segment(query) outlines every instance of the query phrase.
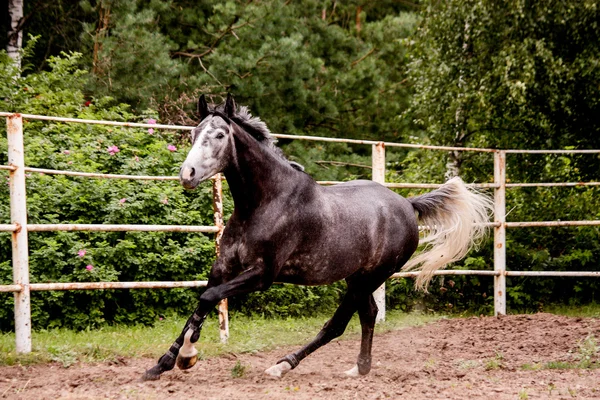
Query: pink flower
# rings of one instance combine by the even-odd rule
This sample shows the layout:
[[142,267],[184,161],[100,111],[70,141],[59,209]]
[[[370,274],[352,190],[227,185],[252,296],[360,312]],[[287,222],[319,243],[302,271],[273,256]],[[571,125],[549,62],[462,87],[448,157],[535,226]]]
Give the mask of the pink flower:
[[168,205],[168,198],[165,198],[161,200],[161,203],[166,205],[167,203]]
[[109,147],[108,147],[107,151],[108,151],[110,155],[113,155],[121,151],[120,150],[116,145],[114,145]]
[[139,157],[136,155],[134,158],[136,162],[139,162]]
[[163,319],[163,317],[159,317],[159,321],[162,321]]
[[92,266],[94,265],[89,264],[85,267],[88,271],[92,271],[94,267]]
[[157,121],[156,120],[151,118],[152,119],[148,119],[147,123],[150,124],[156,124]]
[[71,164],[73,164],[73,161],[68,161],[69,166]]
[[154,132],[154,129],[153,128],[149,128],[148,131],[148,132],[151,136]]
[[80,249],[78,252],[78,256],[80,257],[84,257],[86,254],[86,250],[84,249]]
[[62,152],[66,155],[69,155],[70,154],[70,150],[65,150]]
[[125,202],[128,200],[126,198],[122,198],[119,200],[120,204],[126,203]]
[[167,147],[168,150],[172,152],[178,151],[177,150],[176,146],[175,146],[171,144],[170,143]]

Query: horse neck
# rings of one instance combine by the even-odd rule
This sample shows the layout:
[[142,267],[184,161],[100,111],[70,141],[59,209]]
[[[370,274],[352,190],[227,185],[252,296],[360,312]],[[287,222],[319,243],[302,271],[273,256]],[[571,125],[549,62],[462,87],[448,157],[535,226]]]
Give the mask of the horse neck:
[[235,153],[229,166],[225,169],[224,173],[234,200],[236,210],[250,213],[258,207],[267,203],[290,187],[294,185],[293,175],[300,172],[295,170],[284,160],[267,147],[257,141],[247,133],[240,129],[234,136],[234,149]]

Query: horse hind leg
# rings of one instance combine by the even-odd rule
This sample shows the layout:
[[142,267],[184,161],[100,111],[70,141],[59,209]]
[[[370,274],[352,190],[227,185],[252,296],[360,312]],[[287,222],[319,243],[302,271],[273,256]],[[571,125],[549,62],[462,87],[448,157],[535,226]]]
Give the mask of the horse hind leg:
[[345,372],[346,375],[352,377],[357,377],[361,375],[365,375],[370,373],[372,357],[371,357],[374,328],[378,309],[372,293],[359,303],[358,307],[358,311],[362,332],[360,352],[357,360],[357,364],[351,369]]
[[280,378],[298,365],[307,356],[332,340],[342,335],[346,328],[352,316],[357,309],[356,306],[357,303],[354,291],[349,290],[346,294],[342,302],[331,319],[326,323],[314,339],[308,344],[297,351],[286,356],[280,360],[276,364],[265,370],[265,374],[274,378]]

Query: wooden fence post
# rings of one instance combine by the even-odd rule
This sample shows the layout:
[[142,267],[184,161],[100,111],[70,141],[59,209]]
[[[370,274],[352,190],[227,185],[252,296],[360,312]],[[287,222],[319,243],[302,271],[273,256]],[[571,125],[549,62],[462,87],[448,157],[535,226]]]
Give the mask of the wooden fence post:
[[[384,184],[385,182],[385,146],[383,142],[379,142],[379,143],[372,145],[372,180],[379,183]],[[385,283],[383,283],[373,294],[378,310],[376,322],[385,321],[386,312],[385,305]]]
[[14,293],[15,305],[14,309],[15,319],[16,353],[30,353],[32,348],[31,337],[31,315],[28,256],[28,241],[26,195],[23,134],[23,120],[20,114],[13,114],[7,118],[8,154],[8,162],[14,169],[10,171],[10,205],[11,223],[17,225],[17,230],[12,233],[12,244],[13,280],[15,285],[21,285],[21,290]]
[[[223,213],[222,177],[220,173],[215,176],[213,182],[213,198],[214,220],[215,226],[219,229],[215,236],[215,248],[217,258],[220,254],[220,244],[224,228]],[[222,299],[218,305],[219,324],[220,338],[222,343],[227,343],[229,336],[228,309],[228,299]]]
[[494,222],[498,224],[494,229],[494,270],[501,273],[494,277],[494,315],[506,315],[506,278],[505,274],[506,268],[506,228],[505,224],[506,220],[506,151],[497,151],[494,155],[494,182],[497,186],[494,190]]

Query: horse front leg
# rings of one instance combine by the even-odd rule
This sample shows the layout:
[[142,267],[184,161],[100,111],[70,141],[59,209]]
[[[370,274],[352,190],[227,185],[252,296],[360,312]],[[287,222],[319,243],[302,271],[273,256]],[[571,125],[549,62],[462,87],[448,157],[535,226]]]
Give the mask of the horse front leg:
[[164,355],[160,357],[156,365],[150,369],[146,371],[141,380],[158,380],[163,372],[173,369],[176,364],[181,369],[187,369],[192,367],[197,361],[197,351],[193,345],[199,338],[202,326],[208,313],[212,308],[207,302],[203,302],[201,297],[199,306],[197,308],[187,321],[181,333]]
[[186,323],[181,333],[165,354],[161,356],[156,365],[144,373],[142,380],[158,380],[162,373],[173,369],[175,365],[182,369],[191,368],[197,362],[197,351],[193,344],[198,341],[203,323],[209,311],[213,309],[222,299],[241,294],[267,289],[273,283],[273,277],[266,274],[264,268],[254,268],[244,272],[230,281],[210,287],[201,295],[198,307]]

